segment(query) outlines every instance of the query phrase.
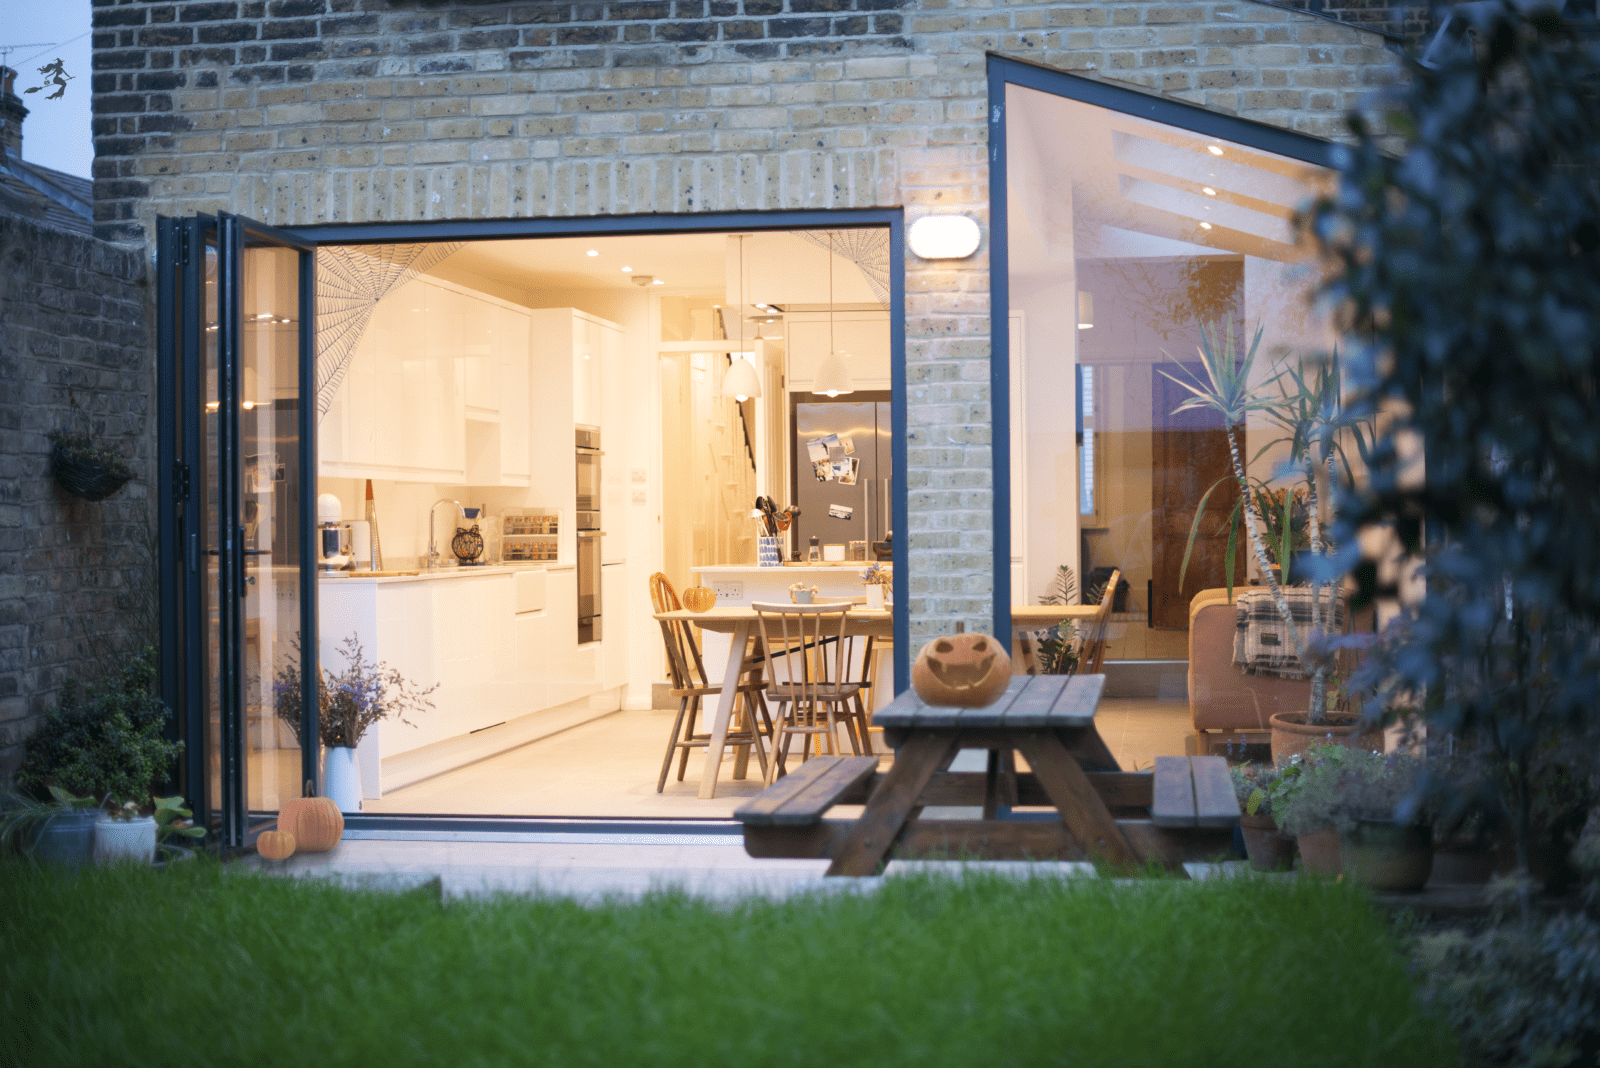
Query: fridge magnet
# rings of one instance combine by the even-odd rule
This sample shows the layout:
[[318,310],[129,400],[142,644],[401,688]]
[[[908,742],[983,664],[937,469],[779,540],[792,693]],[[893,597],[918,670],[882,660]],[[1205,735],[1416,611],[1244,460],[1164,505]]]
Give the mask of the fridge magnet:
[[833,466],[836,479],[843,485],[856,485],[859,471],[859,459],[855,457],[848,457],[843,460],[835,462]]
[[814,463],[827,461],[829,456],[829,448],[822,438],[807,440],[806,445],[809,459]]
[[855,452],[855,448],[852,435],[840,435],[839,440],[840,447],[846,455],[853,455]]
[[828,511],[830,517],[838,519],[849,520],[853,518],[853,507],[836,504],[830,504]]
[[813,470],[817,481],[822,482],[830,481],[833,477],[833,465],[825,460],[813,463]]

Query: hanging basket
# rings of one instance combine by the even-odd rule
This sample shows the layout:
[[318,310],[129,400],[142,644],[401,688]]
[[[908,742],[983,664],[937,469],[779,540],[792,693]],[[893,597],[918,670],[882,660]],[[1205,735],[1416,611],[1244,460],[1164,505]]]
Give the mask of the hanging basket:
[[132,470],[122,458],[105,446],[95,444],[87,434],[59,431],[51,435],[51,468],[56,480],[68,493],[89,501],[100,501],[114,494],[134,476]]

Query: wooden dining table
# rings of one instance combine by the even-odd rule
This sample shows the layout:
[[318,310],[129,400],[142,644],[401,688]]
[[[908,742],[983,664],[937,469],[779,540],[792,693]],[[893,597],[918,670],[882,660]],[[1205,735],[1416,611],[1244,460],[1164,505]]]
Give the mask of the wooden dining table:
[[1025,636],[1029,633],[1049,629],[1064,621],[1087,623],[1093,621],[1099,612],[1099,604],[1075,604],[1071,605],[1013,605],[1011,609],[1011,640],[1010,647],[1013,674],[1033,673],[1028,662],[1032,659],[1032,650],[1023,644]]
[[[716,607],[702,613],[685,609],[654,614],[657,621],[688,621],[706,631],[729,634],[729,650],[722,677],[722,690],[712,719],[710,740],[707,750],[698,797],[704,799],[714,798],[734,705],[731,695],[736,694],[748,642],[759,626],[757,613],[752,607]],[[873,611],[851,607],[846,628],[847,635],[893,639],[893,613],[889,610]]]

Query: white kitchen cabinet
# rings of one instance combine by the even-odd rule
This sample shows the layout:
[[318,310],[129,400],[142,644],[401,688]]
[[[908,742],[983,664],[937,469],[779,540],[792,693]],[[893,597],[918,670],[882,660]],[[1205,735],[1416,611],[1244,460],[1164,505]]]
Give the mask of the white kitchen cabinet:
[[528,486],[531,467],[529,431],[529,319],[526,309],[435,279],[414,279],[380,301],[360,339],[345,377],[319,425],[319,462],[323,475],[457,484]]
[[[844,357],[857,390],[891,388],[889,316],[886,311],[850,311],[835,313],[831,326],[832,344]],[[816,368],[828,353],[830,344],[830,321],[827,312],[797,312],[786,314],[784,322],[787,344],[787,387],[793,391],[808,391],[814,379]]]
[[628,569],[624,562],[602,565],[601,573],[603,670],[602,688],[610,689],[626,685],[629,680],[627,608],[628,601],[626,584]]

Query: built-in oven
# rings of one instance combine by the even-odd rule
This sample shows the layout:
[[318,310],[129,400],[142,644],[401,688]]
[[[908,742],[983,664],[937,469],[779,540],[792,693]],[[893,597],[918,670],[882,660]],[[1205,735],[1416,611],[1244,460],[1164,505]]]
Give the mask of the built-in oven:
[[577,425],[575,429],[576,461],[576,519],[577,623],[579,644],[601,640],[601,540],[604,536],[601,526],[601,466],[600,431],[598,427]]

